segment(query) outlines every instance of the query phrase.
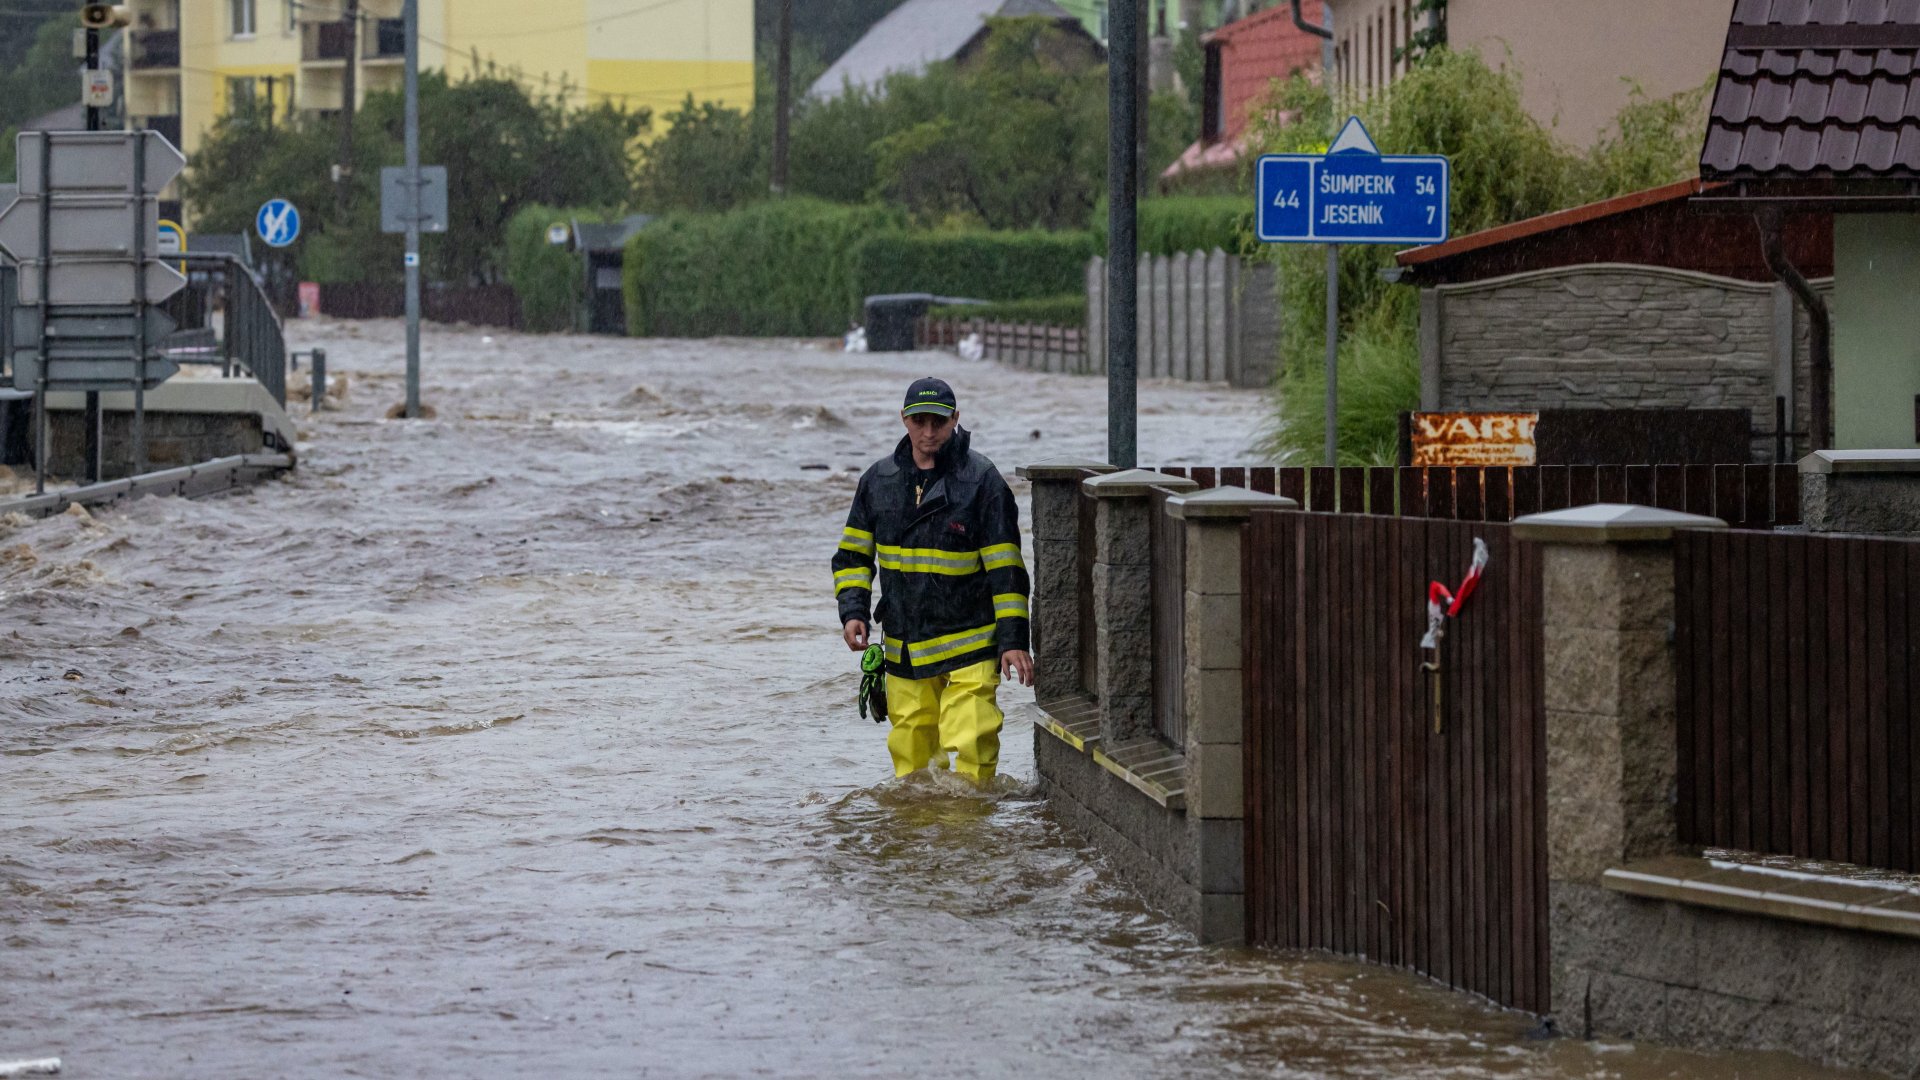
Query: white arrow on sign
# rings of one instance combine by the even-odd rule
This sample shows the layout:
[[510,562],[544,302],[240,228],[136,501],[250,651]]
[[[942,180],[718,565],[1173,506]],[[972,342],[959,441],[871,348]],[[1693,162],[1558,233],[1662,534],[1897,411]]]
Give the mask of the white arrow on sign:
[[[135,149],[145,157],[139,194],[158,195],[185,167],[185,157],[160,134],[149,130],[93,132],[85,131],[22,132],[17,135],[16,150],[20,195],[29,196],[45,194],[48,181],[55,193],[133,194]],[[51,146],[51,157],[45,166],[48,174],[44,183],[42,157]]]
[[[50,251],[53,256],[90,255],[131,257],[137,230],[143,230],[147,238],[141,248],[148,257],[158,254],[158,210],[156,200],[125,195],[68,196],[55,194],[47,214],[51,238]],[[42,196],[23,196],[0,212],[0,249],[17,261],[37,260],[41,254]]]
[[[135,264],[128,260],[90,259],[73,259],[54,262],[47,303],[54,305],[113,305],[134,303],[136,299]],[[186,276],[164,262],[148,261],[141,264],[145,279],[146,303],[157,303],[171,296],[186,284]],[[41,263],[21,262],[18,268],[19,303],[26,305],[41,303]]]

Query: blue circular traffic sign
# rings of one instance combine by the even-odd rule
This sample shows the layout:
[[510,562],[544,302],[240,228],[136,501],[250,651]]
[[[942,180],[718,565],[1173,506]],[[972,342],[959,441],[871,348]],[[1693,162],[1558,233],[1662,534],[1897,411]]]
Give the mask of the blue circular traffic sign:
[[265,243],[274,247],[284,247],[290,245],[298,238],[301,226],[299,213],[292,203],[282,198],[273,198],[264,203],[256,215],[256,232]]

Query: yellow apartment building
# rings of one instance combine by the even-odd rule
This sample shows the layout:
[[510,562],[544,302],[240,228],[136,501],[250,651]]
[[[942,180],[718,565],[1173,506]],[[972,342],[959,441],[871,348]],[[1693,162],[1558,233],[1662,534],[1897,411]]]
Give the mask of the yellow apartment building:
[[[652,109],[658,118],[687,96],[745,108],[753,102],[753,0],[420,0],[420,67],[443,70],[454,80],[476,71],[512,78],[531,90],[581,106],[605,101]],[[186,153],[193,154],[210,125],[243,98],[272,109],[274,119],[335,114],[342,108],[349,49],[348,0],[133,0],[124,81],[131,124],[161,131]],[[370,92],[400,89],[402,78],[401,0],[358,0],[353,27],[356,104]]]

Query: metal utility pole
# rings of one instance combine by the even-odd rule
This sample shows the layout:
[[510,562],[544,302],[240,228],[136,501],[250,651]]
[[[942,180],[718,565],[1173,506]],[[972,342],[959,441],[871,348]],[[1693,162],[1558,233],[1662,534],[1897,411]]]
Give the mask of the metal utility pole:
[[1109,235],[1107,297],[1108,301],[1108,463],[1123,469],[1137,467],[1137,435],[1138,253],[1136,209],[1141,180],[1140,141],[1140,66],[1142,21],[1139,0],[1122,0],[1110,7],[1109,46]]
[[780,0],[777,37],[776,82],[776,94],[770,186],[771,192],[776,195],[784,195],[788,185],[790,122],[792,104],[792,90],[791,53],[793,0]]
[[405,236],[406,392],[405,416],[410,419],[420,416],[420,190],[418,99],[418,0],[404,0],[404,145],[406,176],[411,205]]
[[346,0],[343,24],[345,29],[345,54],[343,74],[343,97],[336,183],[337,202],[345,208],[353,166],[352,134],[356,103],[356,79],[359,7],[358,0]]
[[[84,472],[87,482],[96,483],[103,479],[103,419],[100,391],[87,391],[85,395],[83,417],[85,458]],[[99,70],[99,28],[89,25],[84,28],[85,70],[90,73]],[[85,130],[100,131],[102,120],[101,109],[90,103],[85,109]],[[136,223],[142,219],[136,213]]]

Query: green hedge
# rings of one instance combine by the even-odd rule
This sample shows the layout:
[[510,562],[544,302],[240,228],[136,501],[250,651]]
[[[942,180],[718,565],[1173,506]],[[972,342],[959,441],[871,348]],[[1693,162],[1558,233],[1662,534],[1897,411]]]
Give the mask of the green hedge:
[[1086,263],[1095,252],[1093,237],[1085,232],[1032,230],[913,233],[900,231],[884,233],[867,239],[855,255],[857,291],[862,295],[913,292],[996,301],[1052,297],[1083,290]]
[[1087,325],[1088,299],[1083,292],[1043,298],[996,302],[984,305],[937,305],[929,309],[929,318],[977,319],[996,322],[1082,327]]
[[512,216],[504,228],[504,277],[521,302],[524,325],[529,332],[551,332],[575,329],[585,290],[583,262],[578,252],[569,250],[569,246],[549,244],[546,234],[549,225],[580,220],[602,221],[605,215],[600,211],[562,209],[530,203]]
[[843,333],[860,308],[853,254],[867,237],[902,225],[900,212],[883,207],[842,205],[798,198],[767,201],[726,213],[667,215],[635,235],[626,246],[623,282],[629,333],[638,336],[823,336]]
[[[1169,255],[1183,252],[1221,250],[1236,254],[1251,254],[1259,246],[1254,242],[1253,205],[1252,196],[1169,196],[1142,200],[1138,213],[1138,247],[1142,254]],[[1104,199],[1097,206],[1091,223],[1099,252],[1106,252],[1108,244],[1108,206]]]

